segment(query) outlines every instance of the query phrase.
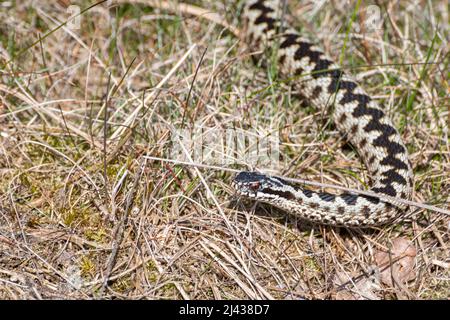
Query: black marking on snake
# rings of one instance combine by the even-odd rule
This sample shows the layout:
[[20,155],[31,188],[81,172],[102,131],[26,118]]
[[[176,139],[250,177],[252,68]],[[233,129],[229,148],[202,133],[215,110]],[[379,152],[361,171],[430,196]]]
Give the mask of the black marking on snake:
[[344,80],[340,82],[340,89],[343,89],[348,91],[349,92],[353,92],[354,89],[357,88],[358,85],[355,82],[346,80],[345,82]]
[[333,70],[329,70],[325,72],[319,73],[316,74],[324,76],[328,75],[331,77],[331,81],[328,87],[328,92],[331,94],[338,92],[341,88],[343,82],[344,83],[347,81],[342,81],[341,79],[344,73],[340,70],[339,69],[335,69]]
[[[357,94],[353,93],[353,90],[347,89],[342,98],[339,102],[341,104],[345,104],[350,103],[355,101],[359,104],[358,105],[353,112],[353,116],[358,117],[367,114],[367,115],[371,115],[376,112],[381,112],[381,116],[377,117],[378,121],[383,115],[382,111],[377,109],[375,109],[367,108],[367,104],[371,101],[371,98],[365,94]],[[341,82],[345,83],[348,81],[343,81]],[[355,115],[357,114],[362,114],[360,115]]]
[[369,202],[371,202],[371,203],[376,205],[376,204],[380,203],[380,199],[376,197],[369,196],[363,195],[361,195],[359,196],[365,199]]
[[318,96],[319,96],[320,92],[321,94],[322,88],[323,87],[317,86],[313,89],[312,95],[313,93],[314,98]]
[[370,208],[367,206],[363,206],[361,210],[365,217],[368,218],[370,217]]
[[319,205],[318,203],[313,203],[315,202],[309,204],[311,208],[316,209],[320,206]]
[[392,126],[385,124],[381,124],[380,119],[384,116],[384,112],[378,109],[372,108],[368,108],[365,104],[360,102],[358,106],[354,109],[353,114],[356,117],[362,117],[368,115],[372,117],[372,118],[369,122],[363,129],[367,132],[374,131],[381,132],[381,135],[376,138],[373,142],[374,146],[384,147],[388,153],[388,157],[392,157],[392,159],[385,159],[385,161],[389,162],[398,169],[407,169],[406,163],[401,162],[401,164],[398,162],[392,156],[400,153],[404,153],[405,151],[404,147],[398,143],[389,140],[389,136],[397,134],[396,130]]
[[300,76],[302,75],[304,70],[300,67],[298,67],[295,71],[295,73],[294,71],[295,76]]
[[296,199],[295,195],[288,191],[277,190],[273,190],[269,188],[264,188],[264,189],[260,191],[267,194],[275,195],[289,200]]
[[333,194],[328,193],[324,192],[320,192],[319,194],[318,192],[318,197],[319,196],[321,200],[329,202],[333,202],[335,200],[336,196]]
[[274,28],[276,21],[275,19],[261,15],[255,21],[255,23],[260,24],[258,23],[263,23],[263,22],[267,24],[266,28],[263,30],[266,32]]
[[311,198],[314,193],[313,191],[306,189],[302,189],[303,194],[304,194],[306,197]]
[[249,9],[252,10],[258,10],[262,11],[266,13],[271,12],[273,12],[273,9],[264,5],[264,0],[257,2],[250,6]]
[[339,119],[340,124],[341,123],[344,123],[346,121],[347,117],[346,113],[342,113],[342,114]]
[[285,40],[280,44],[280,49],[283,49],[291,46],[297,43],[297,38],[298,40],[299,36],[298,34],[294,34],[290,33],[291,34],[285,34],[284,36]]
[[302,41],[295,42],[299,47],[296,51],[294,55],[294,59],[299,60],[305,57],[309,58],[311,62],[315,64],[314,68],[311,72],[312,77],[316,79],[323,77],[329,77],[331,81],[328,87],[328,92],[332,94],[338,91],[340,87],[341,80],[343,73],[340,69],[329,69],[333,65],[333,61],[321,57],[324,52],[311,50],[312,45],[314,44]]
[[274,11],[272,8],[268,7],[265,6],[263,1],[259,1],[249,7],[251,10],[255,9],[260,10],[261,14],[256,18],[255,23],[255,24],[259,24],[266,23],[267,25],[263,32],[266,32],[272,29],[273,30],[278,22],[277,20],[272,18],[268,16],[268,13],[270,13]]
[[376,146],[382,147],[386,149],[387,155],[383,160],[388,163],[393,167],[397,169],[402,169],[407,170],[408,166],[403,162],[398,160],[395,156],[397,154],[403,154],[405,151],[404,147],[398,143],[390,141],[383,131],[381,135],[372,142]]
[[294,55],[295,60],[300,60],[305,57],[309,57],[311,61],[319,60],[318,59],[318,58],[321,53],[319,52],[311,51],[310,49],[312,45],[311,43],[300,41],[299,40],[296,44],[299,46]]
[[373,192],[385,194],[390,196],[395,197],[397,194],[396,190],[395,190],[391,184],[390,184],[383,187],[374,187],[370,189],[373,191]]
[[404,185],[407,183],[404,177],[398,173],[395,169],[391,169],[389,170],[384,172],[381,174],[387,178],[380,180],[380,182],[387,184],[389,184],[393,182],[396,182],[400,184]]
[[364,138],[360,141],[359,145],[362,150],[366,145],[367,143],[367,140],[368,139]]
[[402,161],[396,158],[392,157],[386,157],[379,163],[382,165],[387,165],[391,166],[395,168],[407,170],[408,168],[408,166]]
[[344,200],[347,205],[355,205],[358,198],[358,196],[353,194],[345,193],[344,193],[340,195],[340,197],[343,201]]
[[356,83],[349,81],[340,81],[344,73],[339,69],[329,69],[334,64],[333,61],[321,57],[324,52],[312,50],[311,48],[314,44],[298,40],[300,36],[296,34],[291,33],[284,35],[284,40],[279,47],[282,49],[295,45],[299,46],[294,55],[294,60],[300,60],[305,57],[309,58],[311,63],[315,64],[315,68],[311,71],[312,77],[316,79],[322,77],[329,77],[331,81],[328,87],[328,91],[331,95],[341,89],[346,89],[351,91],[358,86]]

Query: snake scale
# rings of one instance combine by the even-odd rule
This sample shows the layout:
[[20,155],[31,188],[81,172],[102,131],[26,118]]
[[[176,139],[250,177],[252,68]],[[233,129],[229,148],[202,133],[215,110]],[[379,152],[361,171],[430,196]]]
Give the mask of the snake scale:
[[[302,80],[290,80],[289,83],[316,108],[329,111],[337,128],[357,150],[371,177],[371,191],[378,194],[409,199],[412,193],[413,175],[407,151],[398,132],[382,108],[346,73],[314,44],[290,26],[282,17],[283,7],[281,1],[267,0],[252,0],[247,2],[243,13],[246,27],[245,37],[253,50],[263,50],[268,47],[275,49],[279,78],[288,80],[300,75]],[[314,191],[298,187],[280,178],[255,172],[244,171],[239,173],[232,181],[238,195],[275,206],[301,218],[320,224],[349,227],[376,227],[393,221],[403,215],[407,206],[397,202],[387,202],[374,197],[349,193],[335,194]]]

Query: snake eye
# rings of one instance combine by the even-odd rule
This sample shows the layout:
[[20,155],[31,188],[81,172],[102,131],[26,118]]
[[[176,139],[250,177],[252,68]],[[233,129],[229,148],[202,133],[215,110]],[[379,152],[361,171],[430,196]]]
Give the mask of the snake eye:
[[258,190],[260,186],[260,182],[252,182],[251,184],[250,182],[249,188],[253,190],[254,191]]

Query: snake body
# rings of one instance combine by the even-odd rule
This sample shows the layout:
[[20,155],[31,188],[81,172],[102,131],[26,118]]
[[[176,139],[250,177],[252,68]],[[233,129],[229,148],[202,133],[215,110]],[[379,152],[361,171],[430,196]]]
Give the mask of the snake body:
[[[281,19],[283,10],[280,1],[268,0],[252,0],[247,2],[243,13],[246,26],[246,38],[252,49],[263,50],[268,47],[275,49],[280,79],[300,79],[288,81],[312,105],[320,109],[329,110],[337,128],[357,150],[371,176],[371,191],[378,194],[409,199],[412,193],[413,175],[406,148],[392,122],[376,102],[347,74],[320,49]],[[399,202],[387,202],[375,197],[348,193],[336,194],[314,191],[298,187],[280,178],[249,171],[239,173],[234,179],[233,185],[239,195],[278,207],[292,214],[316,223],[349,227],[373,227],[383,225],[401,217],[407,207]]]

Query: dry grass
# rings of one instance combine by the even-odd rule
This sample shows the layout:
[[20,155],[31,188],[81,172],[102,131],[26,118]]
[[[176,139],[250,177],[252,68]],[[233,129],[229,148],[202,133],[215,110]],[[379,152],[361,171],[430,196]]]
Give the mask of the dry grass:
[[[67,19],[68,0],[53,2],[23,0],[10,7],[6,1],[0,4],[0,143],[0,297],[7,299],[75,298],[222,299],[298,298],[449,299],[449,217],[413,207],[411,220],[372,231],[338,229],[313,225],[264,206],[244,206],[234,198],[229,184],[233,175],[226,171],[201,169],[145,160],[145,155],[170,158],[170,126],[190,128],[196,123],[208,128],[229,127],[255,128],[260,131],[280,128],[282,166],[279,174],[363,189],[367,176],[354,149],[347,147],[325,114],[299,104],[286,85],[277,80],[273,68],[257,69],[251,61],[247,47],[221,26],[201,18],[158,10],[147,6],[122,4],[108,10],[103,3],[82,14],[80,30],[61,28],[33,46],[29,46]],[[447,1],[420,1],[416,7],[409,1],[377,1],[383,12],[388,12],[381,31],[373,33],[346,32],[353,7],[336,0],[329,2],[312,18],[310,0],[290,8],[306,31],[314,35],[332,57],[338,60],[347,37],[343,63],[363,83],[367,91],[386,105],[409,150],[416,175],[414,200],[449,209],[450,174],[449,105],[449,33]],[[382,282],[375,255],[401,236],[415,249],[413,270],[406,281]],[[204,1],[196,5],[222,14],[231,25],[237,25],[240,6],[229,0],[215,3]],[[79,0],[82,9],[92,3]],[[243,168],[242,162],[231,167]]]

